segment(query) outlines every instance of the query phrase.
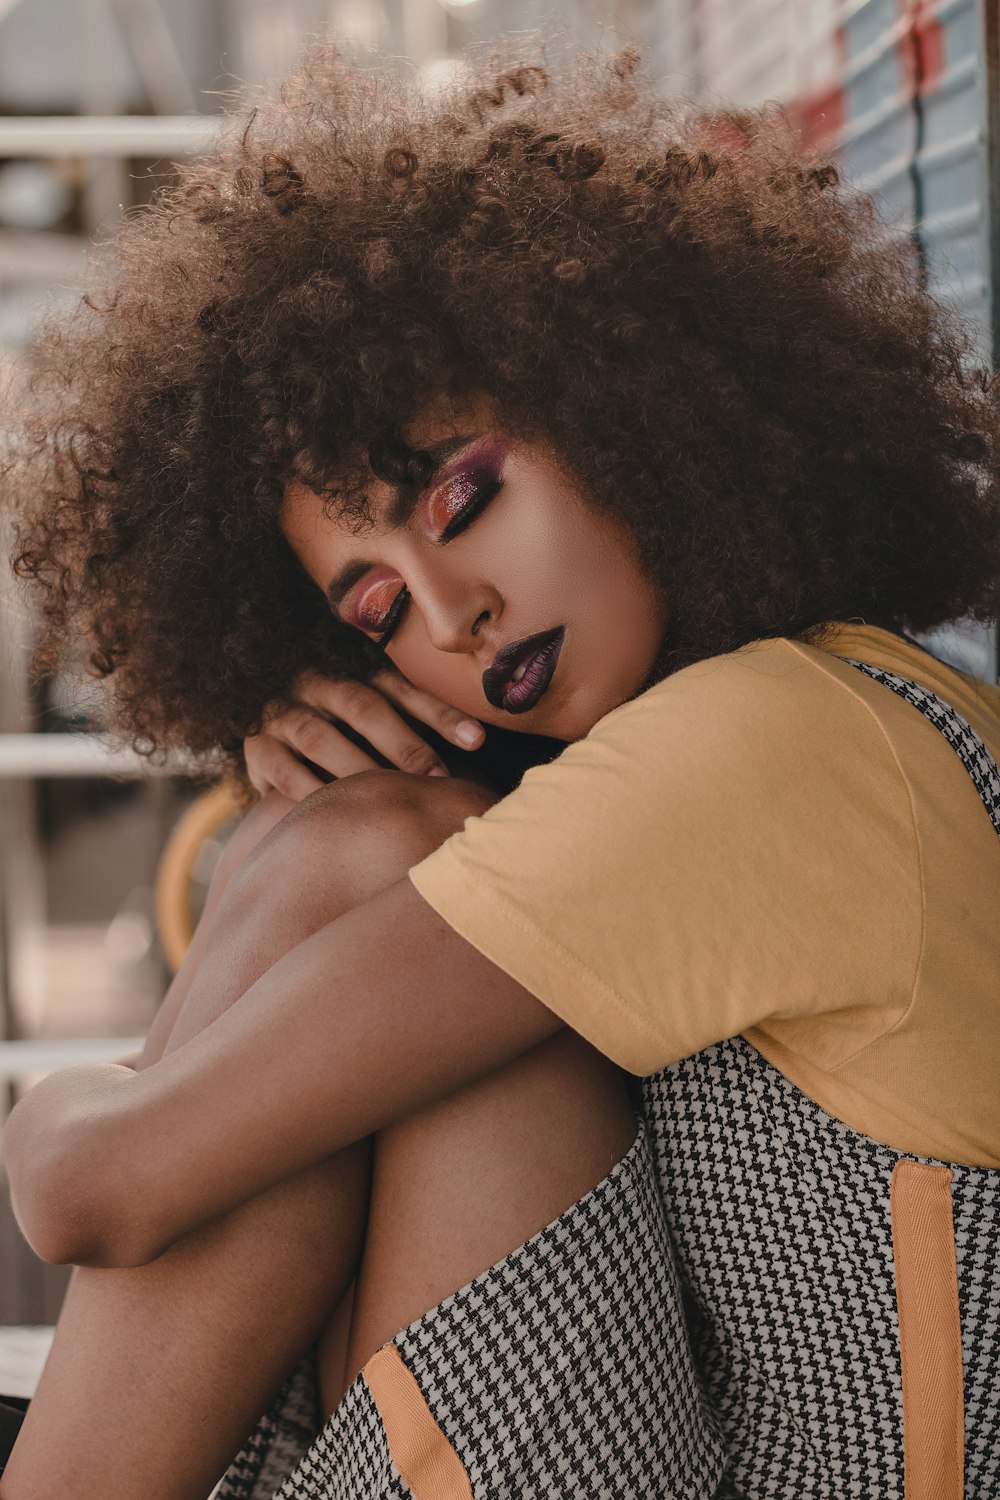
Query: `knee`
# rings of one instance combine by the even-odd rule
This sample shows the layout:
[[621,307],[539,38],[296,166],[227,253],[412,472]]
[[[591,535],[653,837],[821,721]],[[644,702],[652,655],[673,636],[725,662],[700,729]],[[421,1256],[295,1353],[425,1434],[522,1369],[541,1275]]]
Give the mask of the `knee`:
[[352,775],[323,787],[286,812],[250,850],[232,880],[242,902],[273,899],[277,890],[285,893],[321,891],[343,906],[356,904],[403,877],[411,867],[460,829],[467,817],[481,815],[497,798],[482,786],[454,778],[426,778],[386,769]]
[[275,854],[322,860],[334,845],[366,863],[384,859],[395,867],[405,860],[407,869],[463,826],[465,818],[483,813],[497,798],[482,786],[452,778],[427,778],[392,770],[377,770],[350,776],[319,789],[283,819],[266,844],[258,846],[263,862]]
[[212,890],[219,894],[261,842],[296,805],[280,792],[271,790],[249,809],[226,844],[215,870],[212,881]]
[[309,815],[317,826],[330,823],[364,836],[371,835],[386,845],[395,845],[415,860],[423,857],[463,826],[467,817],[481,815],[498,800],[496,794],[479,784],[457,778],[431,778],[390,770],[380,770],[359,774],[321,789],[307,803],[316,803]]

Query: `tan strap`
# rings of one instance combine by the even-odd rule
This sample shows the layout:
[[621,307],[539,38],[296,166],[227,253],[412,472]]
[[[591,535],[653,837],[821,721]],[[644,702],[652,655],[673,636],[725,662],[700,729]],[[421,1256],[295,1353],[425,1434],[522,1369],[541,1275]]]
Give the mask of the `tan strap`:
[[964,1489],[964,1401],[961,1331],[950,1169],[901,1159],[893,1170],[890,1196],[902,1383],[904,1442],[904,1500],[962,1500]]
[[416,1500],[473,1500],[473,1494],[466,1470],[452,1445],[436,1421],[415,1378],[405,1364],[395,1345],[389,1344],[378,1351],[365,1365],[362,1373],[383,1423],[392,1460]]

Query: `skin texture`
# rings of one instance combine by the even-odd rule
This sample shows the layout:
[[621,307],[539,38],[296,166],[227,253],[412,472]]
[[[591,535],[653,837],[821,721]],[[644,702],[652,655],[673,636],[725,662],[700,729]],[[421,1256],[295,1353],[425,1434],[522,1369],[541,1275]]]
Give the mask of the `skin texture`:
[[[485,398],[464,407],[428,415],[417,423],[409,441],[424,451],[450,439],[462,445],[420,492],[404,525],[392,523],[400,488],[378,480],[368,488],[374,526],[360,534],[325,513],[319,498],[299,482],[289,484],[282,513],[283,531],[305,571],[322,594],[342,569],[367,566],[334,613],[355,627],[369,591],[387,601],[405,584],[411,600],[385,651],[402,675],[425,691],[484,722],[570,741],[584,736],[602,716],[640,690],[651,672],[665,628],[665,610],[657,592],[640,568],[633,540],[624,526],[584,504],[576,487],[548,448],[505,436]],[[554,677],[536,707],[515,715],[491,704],[484,695],[483,672],[504,645],[562,625],[566,631]],[[502,486],[462,531],[444,543],[439,537],[451,509],[461,503],[481,467]]]
[[[262,733],[245,739],[244,753],[249,781],[260,796],[274,789],[294,803],[323,786],[323,779],[304,762],[309,761],[334,778],[378,768],[380,755],[391,765],[414,774],[449,774],[436,752],[397,710],[424,724],[461,750],[479,748],[485,735],[481,724],[414,686],[389,664],[370,684],[354,681],[335,681],[307,671],[293,682],[288,701],[273,704],[266,713]],[[339,731],[335,721],[351,724],[371,749],[367,751]]]
[[[187,1233],[334,1153],[514,1059],[557,1028],[550,1011],[458,936],[403,879],[341,915],[292,950],[216,1020],[197,993],[199,1033],[188,1040],[183,1014],[173,1028],[170,1053],[140,1073],[113,1065],[69,1070],[45,1081],[12,1115],[7,1143],[13,1198],[24,1231],[43,1257],[85,1264],[126,1266],[146,1263]],[[584,734],[599,717],[642,687],[663,629],[663,613],[625,531],[586,505],[545,450],[498,437],[485,402],[427,415],[419,440],[463,439],[446,476],[460,485],[468,453],[485,440],[502,456],[500,491],[457,537],[441,545],[434,484],[421,494],[407,524],[391,524],[392,488],[375,491],[374,525],[359,537],[344,518],[326,517],[318,498],[292,485],[285,504],[289,540],[321,593],[344,567],[365,564],[339,608],[349,614],[371,577],[390,573],[411,591],[411,604],[388,649],[396,665],[428,691],[450,696],[457,708],[553,735]],[[566,626],[565,646],[549,688],[533,711],[512,717],[483,698],[482,673],[502,645],[556,625]],[[404,781],[392,793],[404,818],[425,790]],[[350,794],[363,800],[380,777],[372,772],[349,778]],[[255,877],[252,859],[232,882],[251,901]],[[197,980],[205,995],[226,992],[210,966]],[[192,1173],[204,1140],[213,1140],[213,1153]],[[315,793],[315,803],[349,794],[339,787]],[[379,927],[394,934],[391,947],[379,942]]]
[[[90,297],[74,327],[54,331],[39,356],[37,425],[16,468],[23,501],[16,565],[41,587],[51,659],[83,637],[112,683],[122,725],[151,744],[238,752],[272,700],[302,681],[320,716],[370,717],[375,701],[317,685],[317,672],[367,680],[381,663],[372,642],[334,618],[319,592],[350,556],[405,580],[414,601],[387,654],[432,715],[447,706],[485,719],[481,672],[501,644],[559,623],[568,631],[553,686],[521,726],[574,739],[648,680],[764,636],[806,637],[826,621],[860,614],[927,626],[969,611],[989,619],[997,603],[997,395],[963,364],[963,342],[928,298],[905,245],[888,239],[866,200],[837,192],[835,171],[801,159],[774,118],[734,111],[684,116],[643,83],[633,55],[573,67],[559,83],[541,68],[476,65],[453,98],[415,100],[396,82],[317,54],[307,70],[114,246],[112,286]],[[217,933],[167,1020],[165,1053],[142,1068],[81,1068],[43,1083],[13,1114],[7,1140],[15,1198],[28,1235],[43,1253],[104,1268],[79,1279],[72,1323],[4,1497],[65,1493],[81,1465],[96,1497],[114,1494],[85,1391],[126,1403],[149,1372],[170,1377],[130,1406],[136,1466],[149,1460],[151,1410],[177,1445],[219,1413],[184,1401],[180,1372],[197,1361],[199,1329],[236,1332],[222,1365],[244,1359],[250,1335],[225,1300],[251,1242],[280,1287],[293,1274],[276,1250],[284,1223],[343,1223],[336,1272],[253,1350],[260,1379],[240,1419],[352,1279],[359,1190],[342,1176],[353,1144],[424,1118],[448,1126],[439,1104],[552,1045],[553,1016],[446,927],[378,850],[351,868],[350,891],[292,944],[263,921],[276,890],[296,917],[325,858],[304,831],[344,816],[348,846],[374,827],[399,855],[414,828],[456,821],[450,782],[369,774],[316,794],[273,846],[288,849],[281,868],[263,851],[232,878]],[[387,525],[385,486],[416,488],[428,392],[488,391],[480,432],[505,445],[504,491],[447,547],[419,521]],[[439,1266],[402,1305],[373,1316],[371,1338],[447,1279]],[[354,1314],[330,1334],[329,1366],[350,1370]],[[209,1317],[171,1318],[199,1271]],[[435,1160],[483,1161],[459,1129],[451,1157],[434,1126]],[[59,1482],[38,1476],[45,1442],[65,1462]],[[263,931],[272,944],[266,960],[239,969]],[[448,1208],[459,1222],[478,1213],[473,1193]],[[407,753],[385,715],[375,736]],[[179,1338],[186,1359],[149,1361]],[[337,506],[368,532],[335,529]],[[407,1261],[401,1254],[381,1274],[387,1287]],[[644,596],[640,554],[656,587]]]
[[[319,1348],[322,1395],[328,1410],[371,1352],[405,1323],[513,1248],[590,1188],[626,1150],[635,1132],[632,1111],[616,1070],[564,1030],[500,1071],[379,1133],[374,1148],[352,1147],[182,1238],[150,1264],[129,1270],[77,1270],[43,1380],[0,1489],[5,1500],[140,1500],[201,1500],[298,1353],[329,1320]],[[273,795],[250,815],[235,837],[211,891],[209,908],[141,1061],[155,1074],[161,1049],[180,1058],[218,1014],[289,949],[382,886],[491,798],[480,788],[381,773],[342,782],[284,817],[289,805]],[[358,1267],[365,1213],[369,1215],[368,1247]],[[419,985],[410,984],[409,1005],[422,1012]],[[293,876],[302,868],[314,872],[304,883]],[[204,1165],[206,1136],[195,1149]]]
[[[199,1035],[142,1073],[111,1065],[69,1069],[40,1083],[10,1117],[8,1166],[16,1212],[29,1241],[47,1258],[83,1264],[128,1265],[147,1263],[184,1234],[310,1165],[502,1065],[550,1035],[558,1025],[548,1010],[455,934],[404,879],[328,924],[281,959]],[[368,775],[348,782],[363,797]]]
[[[52,1360],[3,1488],[15,1500],[63,1486],[59,1463],[78,1465],[82,1443],[94,1449],[95,1495],[109,1482],[89,1419],[72,1398],[83,1359],[117,1412],[128,1411],[144,1334],[169,1323],[181,1363],[162,1368],[175,1405],[174,1420],[151,1430],[147,1403],[129,1417],[127,1447],[114,1446],[117,1485],[131,1462],[149,1487],[153,1454],[162,1494],[183,1493],[222,1466],[297,1350],[326,1321],[318,1359],[328,1409],[369,1354],[405,1323],[520,1243],[591,1187],[627,1149],[635,1126],[616,1070],[559,1027],[553,1015],[450,931],[397,874],[493,798],[461,781],[403,778],[381,772],[355,775],[308,798],[249,851],[276,813],[272,800],[236,835],[194,946],[149,1039],[139,1068],[83,1069],[47,1081],[22,1106],[9,1138],[15,1197],[25,1229],[43,1252],[108,1269],[78,1271]],[[521,635],[549,626],[533,614],[540,596],[570,631],[593,629],[574,587],[582,572],[600,591],[598,606],[633,627],[613,656],[595,654],[597,671],[568,682],[550,711],[519,717],[550,733],[567,733],[569,713],[598,715],[640,684],[655,650],[658,612],[626,534],[584,506],[547,455],[509,445],[504,470],[505,506],[496,497],[457,540],[442,547],[418,517],[405,527],[378,526],[363,540],[376,568],[399,564],[413,592],[412,614],[398,634],[399,665],[461,698],[499,722],[502,713],[482,701],[483,644],[460,608],[450,634],[437,634],[449,604],[468,591],[481,624],[515,618]],[[360,555],[353,529],[326,516],[316,496],[289,495],[289,529],[302,532],[302,560],[319,586]],[[233,1287],[238,1268],[252,1252],[257,1303],[293,1277],[301,1289],[293,1316],[256,1323]],[[254,1349],[253,1374],[223,1413],[211,1393],[240,1344]],[[368,1189],[365,1140],[377,1130],[369,1250],[361,1261],[358,1218]],[[477,417],[489,436],[489,412],[480,408],[425,419],[425,442]],[[178,1460],[175,1447],[194,1410],[207,1437]],[[534,520],[525,590],[516,566],[526,517]],[[206,1372],[178,1397],[176,1372],[190,1361]],[[212,1309],[195,1320],[178,1317],[179,1297]],[[313,1001],[303,1012],[294,999],[307,972]],[[395,931],[390,950],[375,935],[383,921]],[[320,1254],[319,1241],[332,1234],[338,1254]],[[512,636],[492,636],[486,660]],[[233,1044],[249,1024],[250,1050]],[[386,511],[394,497],[387,486],[378,495]],[[54,1425],[67,1441],[52,1447]],[[290,1166],[304,1152],[312,1165]]]

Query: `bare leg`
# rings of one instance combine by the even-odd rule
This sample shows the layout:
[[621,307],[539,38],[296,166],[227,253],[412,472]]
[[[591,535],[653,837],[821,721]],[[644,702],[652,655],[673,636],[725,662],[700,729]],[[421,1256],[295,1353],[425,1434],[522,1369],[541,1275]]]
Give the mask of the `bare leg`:
[[[47,1372],[2,1488],[5,1500],[60,1496],[106,1500],[202,1500],[298,1352],[312,1339],[350,1283],[357,1264],[366,1198],[365,1162],[346,1153],[180,1243],[153,1265],[128,1272],[78,1272]],[[574,1038],[563,1038],[380,1137],[374,1229],[350,1334],[344,1305],[324,1340],[324,1372],[331,1401],[371,1350],[415,1315],[503,1255],[586,1191],[627,1148],[635,1128],[614,1072]],[[390,882],[479,806],[453,784],[416,790],[398,780],[324,793],[261,846],[219,906],[218,925],[166,1046],[207,1024],[288,947],[350,905]]]
[[565,1030],[491,1076],[379,1134],[377,1138],[368,1233],[354,1301],[346,1361],[338,1341],[331,1350],[323,1340],[319,1348],[321,1391],[328,1412],[369,1357],[398,1331],[492,1265],[561,1214],[600,1181],[635,1141],[636,1123],[621,1072],[574,1034]]
[[5,1500],[140,1500],[204,1500],[292,1365],[353,1277],[363,1235],[368,1151],[360,1145],[310,1175],[294,1179],[207,1229],[184,1240],[151,1265],[129,1270],[79,1270],[74,1276],[49,1360],[0,1487]]
[[[367,1206],[367,1143],[362,1143],[180,1242],[151,1266],[121,1271],[80,1270],[76,1273],[45,1372],[2,1482],[3,1500],[133,1500],[203,1500],[295,1358],[307,1346],[352,1281],[359,1255]],[[170,1047],[211,1021],[289,948],[357,902],[399,879],[406,869],[489,799],[446,781],[447,793],[397,791],[391,777],[363,790],[347,782],[318,794],[273,832],[222,895],[203,957],[166,1046]]]
[[184,1002],[197,975],[215,925],[215,919],[223,896],[233,875],[255,847],[295,805],[278,793],[272,792],[249,812],[228,841],[211,883],[201,918],[186,955],[160,1006],[145,1043],[139,1066],[148,1066],[162,1055]]

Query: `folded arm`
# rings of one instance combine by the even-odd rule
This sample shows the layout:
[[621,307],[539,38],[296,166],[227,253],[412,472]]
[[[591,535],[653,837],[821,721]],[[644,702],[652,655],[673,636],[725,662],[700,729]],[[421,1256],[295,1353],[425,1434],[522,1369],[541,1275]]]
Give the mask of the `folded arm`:
[[552,1012],[455,933],[405,880],[347,912],[283,958],[207,1029],[142,1072],[107,1064],[70,1069],[43,1082],[12,1112],[5,1147],[16,1213],[28,1240],[45,1259],[95,1265],[135,1265],[152,1260],[182,1235],[388,1123],[492,1071],[554,1033],[561,1024]]

